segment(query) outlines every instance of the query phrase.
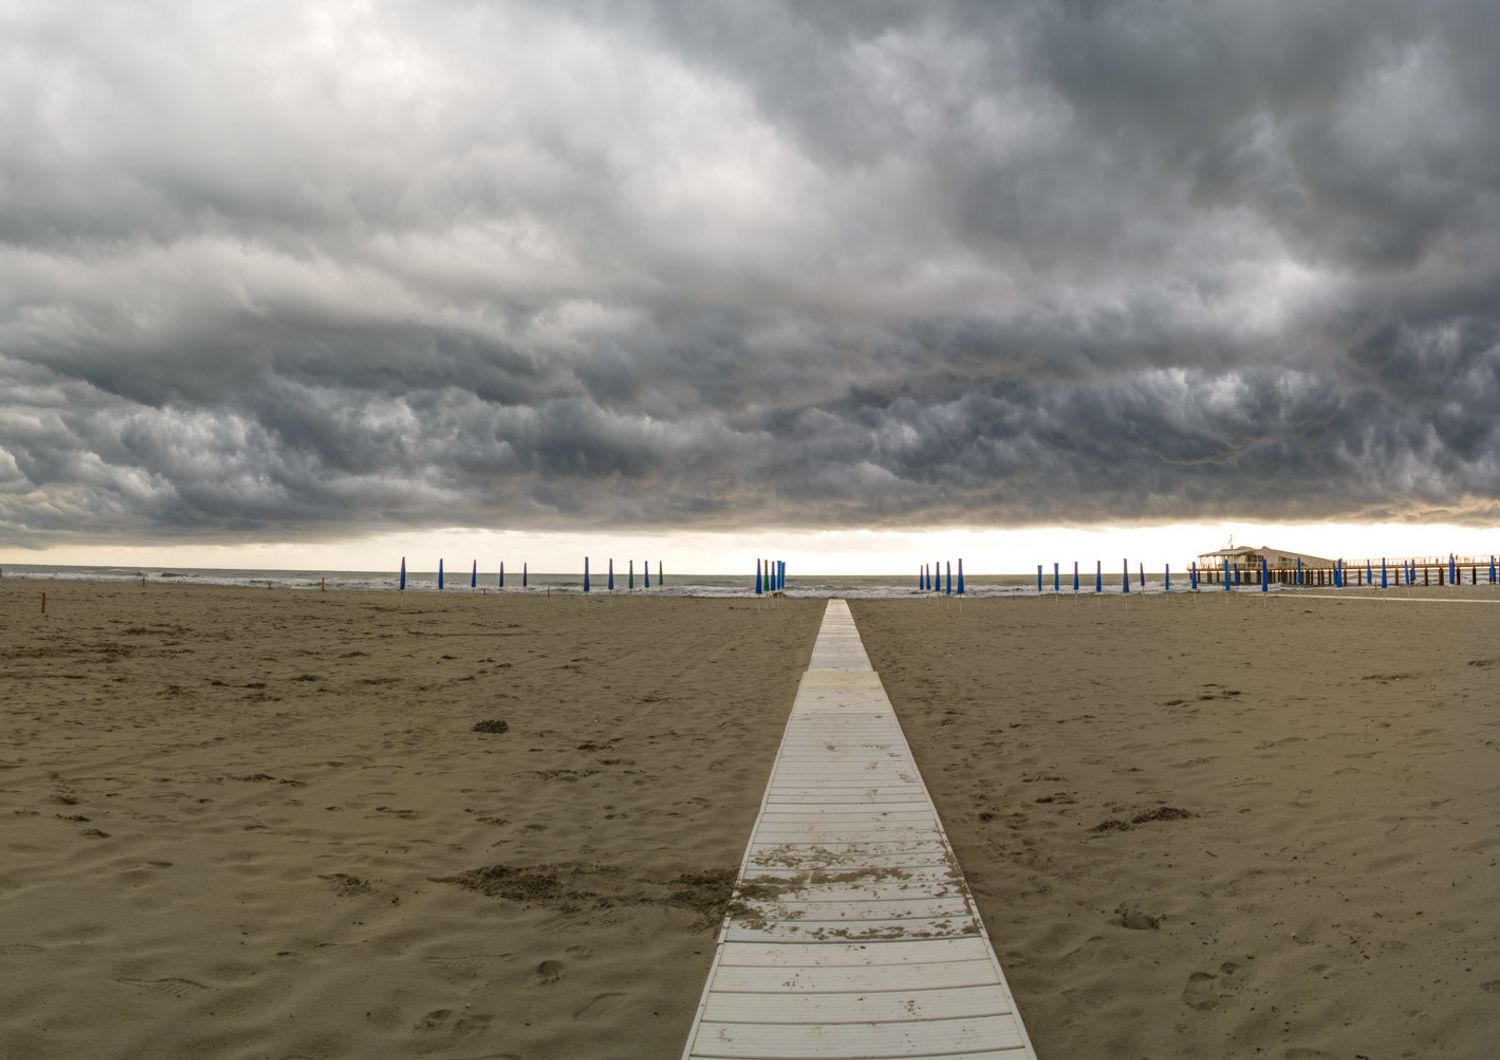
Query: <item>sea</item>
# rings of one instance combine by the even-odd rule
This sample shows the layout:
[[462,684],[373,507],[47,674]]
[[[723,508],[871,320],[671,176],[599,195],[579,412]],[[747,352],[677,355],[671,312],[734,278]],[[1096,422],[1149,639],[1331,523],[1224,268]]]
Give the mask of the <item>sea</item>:
[[[399,571],[318,571],[217,568],[84,566],[9,564],[0,567],[0,577],[59,581],[176,583],[317,591],[324,583],[329,590],[384,592],[400,590]],[[790,597],[899,598],[939,594],[917,589],[917,575],[798,575],[787,572],[785,595]],[[627,574],[616,570],[614,592],[691,597],[754,597],[755,575],[675,574],[668,569],[664,586],[653,569],[649,591],[637,573],[634,590],[627,588]],[[582,593],[583,572],[528,572],[524,588],[520,570],[507,570],[502,590],[497,569],[479,571],[472,589],[499,592]],[[1038,595],[1037,575],[1033,574],[965,574],[963,595],[977,597]],[[1143,586],[1139,572],[1130,573],[1130,593],[1155,593],[1168,589],[1163,572],[1146,572]],[[437,571],[407,571],[406,592],[438,592]],[[1061,572],[1055,588],[1050,568],[1042,578],[1042,595],[1073,594],[1072,569]],[[471,592],[471,570],[445,571],[444,591]],[[1101,591],[1110,594],[1124,593],[1122,571],[1104,574]],[[607,572],[590,570],[590,591],[601,594],[609,593]],[[1095,572],[1080,573],[1079,594],[1095,593]],[[1175,571],[1171,573],[1170,591],[1189,588],[1186,574]]]

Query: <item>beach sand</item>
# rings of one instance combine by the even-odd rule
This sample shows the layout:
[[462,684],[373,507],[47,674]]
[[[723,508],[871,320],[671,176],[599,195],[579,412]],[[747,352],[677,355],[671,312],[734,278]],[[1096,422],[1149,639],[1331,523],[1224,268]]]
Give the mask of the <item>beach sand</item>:
[[[31,1059],[99,1057],[661,1057],[680,1053],[703,986],[719,924],[824,603],[445,593],[322,593],[197,587],[154,580],[146,587],[3,579],[0,594],[0,1056]],[[505,722],[507,732],[472,732],[483,721]]]
[[[1500,1029],[1500,607],[1206,594],[1198,597],[955,601],[853,601],[852,608],[873,664],[880,672],[982,912],[1040,1057],[1047,1058],[1272,1057],[1287,1060],[1494,1057]],[[1481,587],[1463,595],[1500,599]]]
[[[822,602],[270,591],[150,583],[147,587],[1,580],[0,598],[0,1057],[673,1057],[681,1051],[706,976],[715,934],[823,608]],[[853,601],[854,613],[947,827],[1042,1058],[1272,1057],[1287,1060],[1490,1056],[1500,1031],[1500,636],[1500,608],[1206,594],[1192,598]],[[481,721],[505,721],[507,732],[472,732]]]

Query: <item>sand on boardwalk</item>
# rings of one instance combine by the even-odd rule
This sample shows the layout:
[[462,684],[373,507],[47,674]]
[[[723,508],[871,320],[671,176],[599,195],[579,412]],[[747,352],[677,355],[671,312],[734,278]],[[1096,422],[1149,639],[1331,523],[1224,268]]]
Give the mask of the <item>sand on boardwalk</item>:
[[1500,608],[1206,594],[1095,599],[853,601],[853,612],[970,883],[1041,1058],[1270,1057],[1287,1060],[1493,1057],[1500,1025]]
[[681,1052],[707,973],[716,934],[824,603],[503,595],[279,592],[152,583],[148,587],[2,580],[0,594],[0,1057],[657,1057]]

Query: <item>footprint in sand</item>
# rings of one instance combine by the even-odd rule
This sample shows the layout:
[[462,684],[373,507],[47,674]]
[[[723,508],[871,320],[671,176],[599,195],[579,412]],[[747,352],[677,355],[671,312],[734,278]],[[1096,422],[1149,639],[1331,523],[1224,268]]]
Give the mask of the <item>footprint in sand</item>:
[[178,999],[190,997],[213,988],[189,979],[171,977],[156,979],[143,979],[124,977],[113,977],[115,982],[134,987],[146,993]]
[[529,981],[529,985],[550,985],[561,980],[566,973],[566,966],[564,962],[559,960],[544,960],[537,965],[535,973]]
[[455,1024],[453,1030],[453,1037],[468,1037],[483,1031],[494,1022],[495,1017],[489,1014],[479,1013],[468,1013],[461,1017]]
[[625,1002],[621,1000],[629,996],[623,992],[606,992],[594,996],[589,1002],[573,1013],[574,1019],[596,1018],[609,1015],[619,1010],[625,1006]]
[[479,981],[494,981],[501,966],[513,960],[514,955],[508,953],[425,957],[424,961],[432,967],[438,977],[451,982],[461,984]]
[[1183,993],[1183,1002],[1194,1009],[1206,1011],[1215,1009],[1224,1001],[1239,993],[1245,983],[1240,975],[1241,967],[1238,963],[1230,961],[1220,965],[1219,973],[1195,972],[1190,975]]
[[448,968],[477,971],[513,960],[514,954],[508,952],[504,953],[488,953],[461,955],[436,955],[423,958],[425,962]]
[[432,1031],[440,1029],[453,1015],[453,1010],[447,1009],[437,1009],[426,1014],[413,1024],[413,1031]]

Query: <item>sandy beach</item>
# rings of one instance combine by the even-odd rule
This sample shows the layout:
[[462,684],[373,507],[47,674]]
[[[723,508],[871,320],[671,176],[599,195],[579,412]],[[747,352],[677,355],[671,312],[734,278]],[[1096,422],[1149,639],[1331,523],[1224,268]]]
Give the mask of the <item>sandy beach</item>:
[[[680,1053],[707,971],[714,937],[823,608],[822,602],[313,592],[0,581],[0,788],[0,1057],[670,1057]],[[1339,1057],[1485,1057],[1500,1031],[1500,713],[1500,608],[1206,594],[1165,598],[855,601],[852,609],[956,848],[1041,1057]]]
[[[680,1052],[707,973],[713,942],[823,603],[473,595],[275,592],[151,583],[148,588],[4,579],[0,597],[0,1056],[22,1058],[658,1057]],[[473,732],[479,722],[504,723],[505,732]]]
[[853,602],[853,613],[913,747],[1041,1058],[1273,1057],[1284,1060],[1490,1057],[1500,1034],[1500,608],[1205,594],[1095,600]]

